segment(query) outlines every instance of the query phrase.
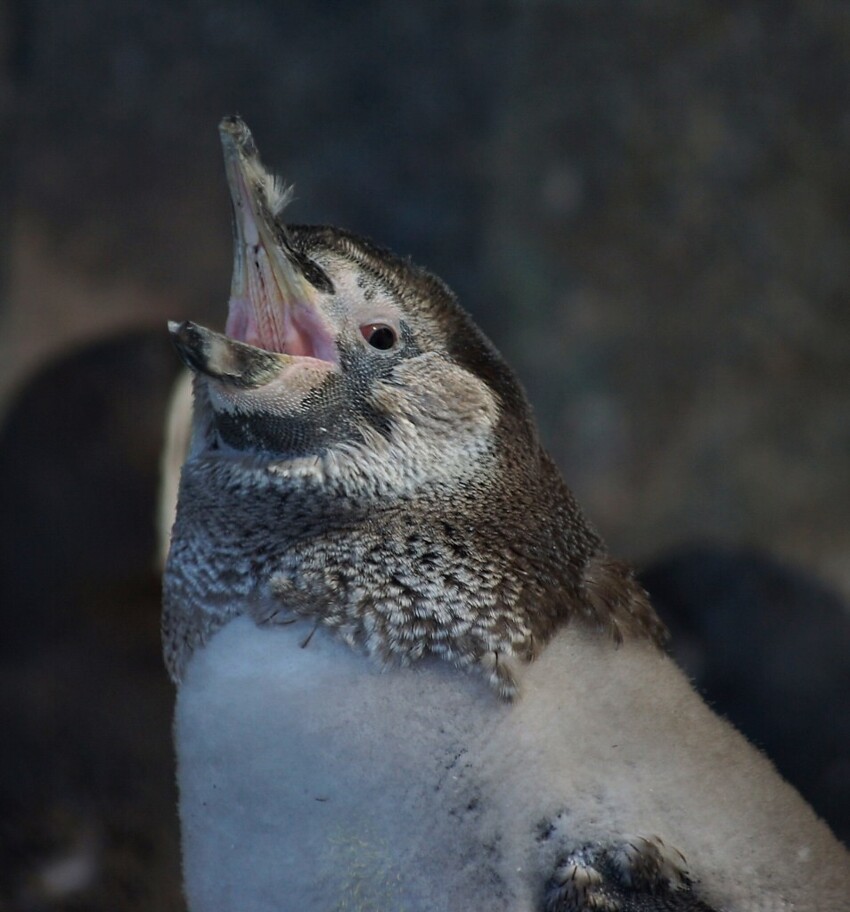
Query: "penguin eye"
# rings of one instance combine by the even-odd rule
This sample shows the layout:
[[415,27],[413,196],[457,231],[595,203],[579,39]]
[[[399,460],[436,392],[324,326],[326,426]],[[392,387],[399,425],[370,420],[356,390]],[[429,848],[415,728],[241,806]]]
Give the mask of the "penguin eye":
[[375,322],[362,325],[360,328],[361,333],[366,341],[374,348],[385,351],[395,347],[397,340],[397,332],[393,327],[387,324]]

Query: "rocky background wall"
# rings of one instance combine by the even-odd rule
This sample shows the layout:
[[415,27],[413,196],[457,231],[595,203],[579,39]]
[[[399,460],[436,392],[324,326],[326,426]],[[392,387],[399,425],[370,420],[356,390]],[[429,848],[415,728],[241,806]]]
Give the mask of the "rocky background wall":
[[[701,550],[686,595],[733,605],[716,634],[717,651],[751,631],[746,607],[757,603],[767,620],[741,661],[757,660],[790,694],[812,726],[811,706],[826,707],[817,731],[828,733],[815,780],[850,814],[846,598],[850,589],[850,6],[840,0],[453,2],[438,0],[350,2],[8,0],[0,5],[0,607],[0,726],[12,735],[0,741],[0,905],[15,909],[180,909],[168,728],[171,696],[158,656],[153,503],[165,400],[177,366],[163,333],[167,318],[223,323],[230,273],[229,211],[216,132],[221,115],[240,112],[252,127],[267,162],[297,184],[292,219],[340,224],[411,256],[445,278],[523,376],[546,439],[585,508],[617,554],[644,564],[691,544],[767,550],[778,563],[716,561]],[[697,677],[716,651],[702,639],[689,654]],[[754,697],[766,713],[778,702],[774,691]],[[812,731],[789,735],[803,754]],[[795,660],[816,682],[787,673]],[[740,587],[756,563],[760,584]],[[787,595],[791,616],[772,607]]]

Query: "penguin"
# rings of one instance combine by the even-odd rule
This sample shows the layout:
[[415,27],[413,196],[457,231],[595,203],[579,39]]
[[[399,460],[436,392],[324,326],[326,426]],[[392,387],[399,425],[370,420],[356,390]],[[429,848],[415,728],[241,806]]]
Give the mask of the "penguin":
[[234,225],[234,272],[224,333],[187,321],[169,323],[173,344],[192,373],[193,414],[164,577],[162,628],[165,663],[176,686],[175,735],[185,891],[190,912],[258,912],[352,910],[379,912],[753,912],[845,909],[850,895],[850,855],[760,752],[706,706],[664,651],[666,631],[628,566],[610,556],[541,444],[528,401],[514,373],[439,278],[363,238],[333,227],[287,225],[282,215],[292,193],[264,168],[248,126],[233,116],[220,125]]

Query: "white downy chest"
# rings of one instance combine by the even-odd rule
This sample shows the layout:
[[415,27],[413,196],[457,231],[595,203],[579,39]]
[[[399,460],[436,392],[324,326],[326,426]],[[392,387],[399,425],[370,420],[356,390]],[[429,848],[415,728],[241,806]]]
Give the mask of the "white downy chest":
[[[540,891],[559,854],[590,840],[632,833],[655,833],[685,851],[704,880],[718,879],[724,900],[746,899],[754,884],[777,881],[770,858],[753,846],[787,823],[788,805],[802,820],[775,852],[794,853],[804,867],[823,838],[819,825],[761,757],[704,707],[670,663],[641,643],[618,650],[589,634],[567,628],[521,676],[522,697],[512,705],[499,700],[481,680],[437,660],[384,671],[321,629],[301,648],[312,624],[260,628],[240,617],[221,630],[192,659],[178,696],[175,724],[186,888],[191,912],[332,912],[437,912],[486,908],[492,912],[532,912],[540,907]],[[729,782],[730,768],[743,778]]]

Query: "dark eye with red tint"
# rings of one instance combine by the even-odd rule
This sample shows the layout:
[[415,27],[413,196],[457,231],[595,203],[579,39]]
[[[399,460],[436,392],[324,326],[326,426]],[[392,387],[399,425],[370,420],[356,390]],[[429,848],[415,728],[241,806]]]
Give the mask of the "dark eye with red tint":
[[392,326],[382,323],[368,323],[361,326],[360,330],[363,336],[369,344],[376,349],[385,351],[391,349],[396,345],[397,339],[397,332]]

